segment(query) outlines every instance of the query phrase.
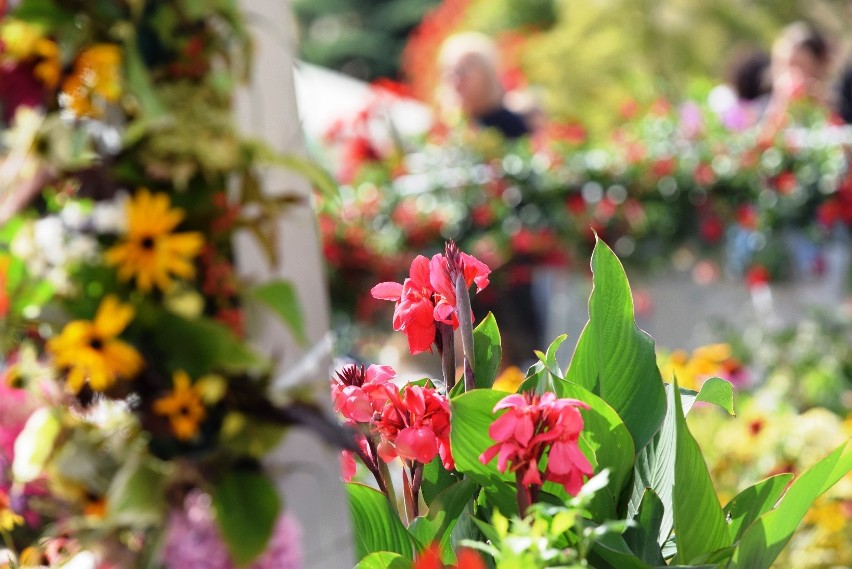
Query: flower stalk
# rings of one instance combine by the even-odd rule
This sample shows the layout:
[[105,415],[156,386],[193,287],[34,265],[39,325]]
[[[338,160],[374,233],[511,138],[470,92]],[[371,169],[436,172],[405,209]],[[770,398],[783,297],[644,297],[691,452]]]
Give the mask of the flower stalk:
[[436,342],[441,359],[442,373],[446,387],[447,395],[455,385],[455,351],[454,334],[451,324],[439,323],[437,325],[439,333]]

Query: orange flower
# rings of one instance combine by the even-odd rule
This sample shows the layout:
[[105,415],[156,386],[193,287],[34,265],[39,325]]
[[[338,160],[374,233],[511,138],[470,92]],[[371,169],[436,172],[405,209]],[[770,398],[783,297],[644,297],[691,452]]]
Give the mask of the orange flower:
[[119,46],[112,44],[98,44],[82,51],[75,62],[73,72],[63,83],[60,98],[62,105],[80,117],[102,115],[102,110],[97,103],[116,103],[121,95],[121,52]]
[[173,374],[173,390],[167,395],[157,400],[154,404],[154,410],[157,414],[167,416],[170,421],[173,433],[179,440],[189,440],[197,435],[200,423],[207,417],[198,385],[193,385],[189,376],[186,372],[179,370]]

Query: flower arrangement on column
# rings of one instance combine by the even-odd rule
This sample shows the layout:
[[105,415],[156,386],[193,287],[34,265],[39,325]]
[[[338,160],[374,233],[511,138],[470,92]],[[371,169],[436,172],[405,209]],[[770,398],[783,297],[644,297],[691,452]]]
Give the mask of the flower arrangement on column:
[[402,569],[495,567],[499,569],[545,567],[649,568],[667,566],[769,568],[792,536],[815,499],[852,472],[852,453],[847,442],[792,474],[780,473],[720,500],[700,448],[686,422],[694,405],[717,406],[733,416],[733,384],[719,378],[707,378],[697,391],[679,386],[676,375],[664,382],[658,367],[653,340],[635,325],[631,291],[622,265],[609,247],[599,240],[592,255],[593,291],[589,301],[589,318],[567,370],[561,369],[555,355],[566,336],[559,336],[517,382],[496,381],[501,361],[500,333],[493,315],[474,315],[470,306],[470,288],[486,289],[493,274],[485,264],[448,243],[443,254],[415,258],[403,283],[383,282],[371,289],[375,297],[394,302],[393,329],[407,335],[411,352],[432,352],[442,359],[442,376],[403,383],[390,366],[344,366],[331,381],[335,409],[359,432],[359,448],[343,455],[360,569],[383,567]]
[[353,448],[351,437],[296,394],[287,406],[275,406],[269,393],[273,364],[253,350],[246,337],[243,308],[249,298],[281,316],[298,340],[304,337],[303,317],[290,282],[249,283],[237,278],[231,244],[236,231],[253,233],[272,263],[279,262],[273,223],[299,200],[297,196],[265,197],[260,190],[258,169],[286,162],[296,164],[238,133],[231,106],[235,87],[248,73],[251,40],[235,3],[25,0],[0,4],[0,392],[0,567],[301,567],[299,533],[261,462],[291,425],[308,425],[333,444]]

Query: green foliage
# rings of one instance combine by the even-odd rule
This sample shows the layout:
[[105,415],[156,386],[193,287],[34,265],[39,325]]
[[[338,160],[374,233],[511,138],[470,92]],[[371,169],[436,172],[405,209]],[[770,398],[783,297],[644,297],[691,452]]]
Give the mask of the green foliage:
[[657,542],[665,510],[662,502],[652,489],[648,488],[643,495],[636,515],[633,519],[635,525],[629,527],[625,533],[625,540],[632,551],[644,562],[653,565],[661,565],[665,564],[660,548]]
[[674,419],[675,429],[675,440],[673,506],[674,525],[677,538],[678,551],[677,560],[682,563],[693,563],[696,558],[730,546],[731,539],[727,529],[724,515],[716,494],[700,449],[687,427],[680,393],[676,383],[673,390],[675,413]]
[[484,388],[490,388],[497,376],[500,367],[502,355],[500,332],[493,314],[489,313],[476,327],[473,332],[474,342],[474,360],[473,369],[477,387]]
[[419,543],[425,544],[438,543],[443,551],[450,551],[452,533],[466,507],[478,491],[479,487],[472,479],[464,479],[449,487],[436,497],[429,509],[428,516],[417,518],[408,529]]
[[355,569],[411,569],[411,561],[395,553],[381,551],[368,554],[355,567]]
[[495,442],[489,437],[488,430],[495,417],[492,408],[508,394],[490,390],[475,390],[451,399],[451,446],[457,470],[476,481],[504,514],[508,515],[517,514],[517,507],[515,503],[514,476],[509,473],[501,474],[496,467],[496,461],[485,464],[479,461],[479,455]]
[[[268,364],[235,336],[231,330],[217,321],[204,317],[188,320],[167,312],[160,312],[155,325],[157,332],[153,339],[154,344],[169,356],[167,364],[171,370],[183,369],[192,376],[198,376],[218,370],[235,372],[264,369]],[[182,350],[176,351],[170,348],[177,345],[181,346]]]
[[307,343],[307,337],[305,331],[304,319],[293,284],[288,281],[271,281],[252,288],[248,294],[252,297],[262,302],[274,311],[289,328],[296,340],[303,345]]
[[785,473],[770,477],[742,491],[725,506],[724,511],[729,527],[729,531],[733,539],[738,540],[742,537],[743,532],[758,518],[772,508],[784,492],[793,477],[792,473]]
[[623,267],[609,247],[599,240],[592,255],[593,289],[589,303],[590,319],[583,331],[565,378],[591,391],[605,400],[621,417],[633,437],[635,449],[642,449],[657,432],[665,414],[665,395],[655,356],[653,339],[635,325],[632,296]]
[[307,61],[325,66],[366,80],[398,76],[399,58],[408,35],[430,8],[438,4],[440,0],[295,0],[293,7],[301,28],[300,55]]
[[212,496],[218,525],[233,560],[240,566],[246,565],[264,551],[272,533],[281,508],[280,498],[273,484],[261,473],[245,470],[234,470],[223,477],[215,487]]
[[411,559],[413,555],[413,549],[412,538],[397,516],[387,499],[382,493],[361,484],[351,483],[346,485],[351,518],[354,532],[356,553],[359,560],[373,552],[390,552],[399,554],[407,559]]
[[847,442],[803,473],[795,480],[776,507],[761,516],[743,532],[728,568],[768,569],[790,539],[814,500],[852,470],[852,450]]
[[138,441],[130,457],[120,468],[111,482],[107,494],[107,516],[114,520],[117,525],[156,526],[162,518],[165,508],[166,477],[169,472],[168,464],[145,454],[146,441]]

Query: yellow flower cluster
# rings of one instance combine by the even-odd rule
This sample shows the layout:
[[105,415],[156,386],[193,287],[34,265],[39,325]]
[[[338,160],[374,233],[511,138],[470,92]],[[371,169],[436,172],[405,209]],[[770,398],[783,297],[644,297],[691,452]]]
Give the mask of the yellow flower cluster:
[[698,390],[706,379],[717,376],[727,379],[729,374],[742,366],[733,356],[730,345],[723,343],[719,343],[698,347],[689,354],[683,350],[677,350],[667,355],[661,352],[658,358],[658,364],[664,381],[671,382],[676,376],[680,386],[689,389]]

